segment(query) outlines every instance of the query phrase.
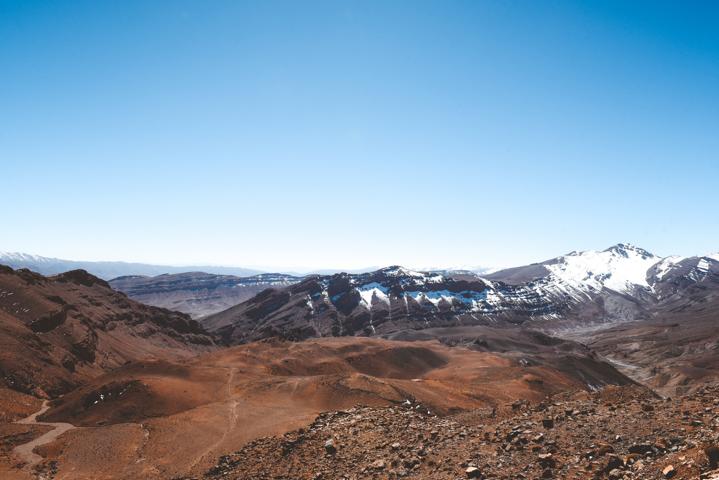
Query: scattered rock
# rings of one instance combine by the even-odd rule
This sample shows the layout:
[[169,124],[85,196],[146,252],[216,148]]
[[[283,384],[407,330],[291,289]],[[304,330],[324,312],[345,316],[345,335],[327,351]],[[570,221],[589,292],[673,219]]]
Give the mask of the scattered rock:
[[325,443],[324,446],[326,453],[331,454],[335,454],[337,450],[333,439],[329,438]]
[[538,461],[541,466],[545,468],[553,468],[556,466],[556,462],[554,458],[553,457],[552,453],[548,453],[544,454],[540,454],[538,457]]
[[[667,401],[637,389],[609,387],[595,393],[561,394],[536,405],[527,403],[515,410],[508,403],[503,410],[453,412],[440,416],[426,414],[427,408],[416,409],[416,403],[383,408],[355,407],[344,411],[324,413],[302,431],[252,441],[208,471],[203,480],[268,480],[302,478],[357,480],[410,478],[440,480],[463,478],[527,480],[536,479],[656,480],[663,479],[719,480],[719,471],[709,472],[713,460],[719,458],[716,441],[719,436],[719,419],[706,409],[708,405],[719,405],[719,384],[701,391]],[[702,427],[693,427],[690,422],[696,418],[703,418]],[[546,429],[544,420],[553,420],[552,429]]]
[[369,467],[375,470],[381,470],[385,469],[386,465],[385,461],[381,459],[374,461]]
[[630,453],[634,453],[642,455],[652,452],[652,445],[646,444],[635,444],[631,446],[630,446],[628,450]]
[[477,467],[469,466],[465,471],[466,477],[469,478],[480,478],[481,476],[481,472]]
[[609,478],[614,480],[619,479],[620,479],[624,476],[624,472],[621,470],[617,468],[616,468],[609,471],[608,476]]
[[625,463],[619,456],[615,455],[609,455],[607,458],[607,462],[605,466],[604,471],[610,471],[617,468],[624,467]]
[[708,459],[709,463],[709,468],[712,470],[719,468],[719,446],[712,445],[705,448],[704,451]]

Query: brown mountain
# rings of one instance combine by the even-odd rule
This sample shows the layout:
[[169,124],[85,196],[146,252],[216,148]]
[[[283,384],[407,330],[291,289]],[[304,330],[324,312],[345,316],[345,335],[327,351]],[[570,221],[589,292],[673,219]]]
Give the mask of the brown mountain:
[[81,270],[71,271],[52,277],[45,277],[27,270],[15,270],[0,265],[0,384],[15,390],[40,396],[53,396],[67,392],[88,380],[132,361],[151,359],[177,360],[214,349],[214,342],[198,323],[185,314],[140,304],[113,290],[108,283]]

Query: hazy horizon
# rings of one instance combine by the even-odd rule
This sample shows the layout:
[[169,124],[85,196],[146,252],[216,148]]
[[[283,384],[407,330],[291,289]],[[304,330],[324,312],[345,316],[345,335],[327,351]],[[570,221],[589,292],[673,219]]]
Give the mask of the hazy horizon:
[[0,195],[4,218],[0,249],[68,259],[124,261],[171,265],[262,265],[288,269],[356,269],[397,264],[411,266],[512,266],[540,261],[575,250],[600,249],[626,241],[662,255],[708,254],[719,250],[719,223],[716,219],[719,137],[719,6],[710,2],[352,2],[79,2],[0,2],[0,105],[0,172],[5,180]]
[[[419,271],[462,269],[488,273],[504,269],[542,262],[571,253],[571,251],[558,253],[549,257],[534,260],[523,263],[513,263],[501,265],[482,264],[448,265],[420,265],[391,263],[382,265],[367,265],[359,267],[330,266],[316,267],[305,265],[297,265],[291,266],[283,265],[237,264],[221,263],[217,264],[205,263],[164,263],[160,262],[117,259],[103,259],[71,258],[51,257],[37,253],[0,250],[0,256],[7,254],[23,254],[53,259],[77,262],[112,262],[134,264],[134,263],[177,268],[199,268],[203,267],[256,270],[269,273],[278,272],[292,274],[305,274],[335,272],[362,273],[397,265]],[[715,257],[719,255],[718,251],[697,252],[685,256],[700,256],[709,255]],[[658,257],[668,257],[677,253],[662,254],[652,251],[648,251]],[[618,242],[606,248],[623,243],[643,248],[641,245],[637,245],[626,242]],[[601,249],[579,249],[574,251],[605,250]]]

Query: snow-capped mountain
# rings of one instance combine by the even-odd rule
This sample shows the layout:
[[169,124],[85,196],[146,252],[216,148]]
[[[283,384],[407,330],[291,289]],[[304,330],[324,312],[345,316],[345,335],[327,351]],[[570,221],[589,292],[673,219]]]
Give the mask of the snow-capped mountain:
[[559,258],[557,262],[547,265],[551,278],[551,283],[560,284],[578,291],[593,290],[597,291],[605,288],[622,293],[629,293],[637,288],[649,288],[647,281],[647,271],[660,259],[645,250],[633,246],[620,244],[603,251],[587,251],[578,253],[574,252]]
[[19,252],[10,252],[0,251],[0,261],[7,265],[23,263],[32,264],[45,264],[60,260],[41,256]]
[[[140,300],[202,316],[217,312],[206,319],[209,327],[244,340],[275,334],[294,336],[357,335],[379,335],[405,328],[418,329],[440,326],[487,324],[529,324],[548,329],[570,329],[650,318],[663,309],[686,307],[682,302],[719,289],[719,254],[696,257],[660,257],[633,245],[618,244],[605,250],[574,252],[539,263],[482,274],[465,270],[419,271],[395,266],[364,273],[275,278],[267,275],[245,279],[241,283],[237,278],[195,273],[144,278],[134,277],[115,280],[113,285]],[[39,271],[58,268],[57,260],[24,254],[3,254],[0,261],[16,267],[31,264]]]
[[360,275],[343,274],[310,277],[288,288],[265,291],[256,297],[224,312],[208,317],[206,326],[220,332],[230,341],[246,341],[278,334],[296,338],[311,336],[387,334],[398,330],[460,325],[522,323],[562,328],[628,321],[651,316],[652,310],[666,298],[702,281],[719,288],[719,261],[711,257],[658,257],[643,249],[627,244],[619,244],[602,251],[574,252],[537,264],[500,271],[486,276],[466,272],[458,273],[419,272],[395,266]]
[[[572,252],[566,255],[538,264],[500,271],[487,276],[487,278],[512,283],[520,283],[532,284],[551,293],[565,293],[577,299],[581,296],[606,290],[628,295],[640,294],[657,296],[657,287],[679,272],[694,281],[700,281],[708,276],[719,260],[716,256],[684,257],[676,256],[660,257],[638,247],[628,244],[619,244],[602,251],[594,251]],[[518,277],[522,281],[516,282]]]

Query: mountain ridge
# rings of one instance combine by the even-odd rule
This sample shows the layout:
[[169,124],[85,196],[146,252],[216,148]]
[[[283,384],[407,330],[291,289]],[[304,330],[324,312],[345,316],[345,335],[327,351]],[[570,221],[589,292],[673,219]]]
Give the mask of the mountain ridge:
[[76,270],[49,277],[27,270],[0,266],[0,380],[0,388],[5,387],[42,397],[62,394],[106,372],[130,362],[147,359],[180,360],[215,348],[215,341],[198,323],[185,314],[139,303],[112,289],[107,282],[82,270]]
[[[231,308],[203,319],[203,324],[226,344],[240,344],[274,336],[294,340],[331,336],[374,336],[393,338],[406,333],[465,327],[529,328],[582,342],[598,341],[600,332],[608,332],[601,336],[604,354],[623,353],[618,349],[622,339],[612,337],[615,326],[669,322],[681,312],[684,318],[700,320],[686,323],[691,332],[704,332],[719,319],[716,311],[704,312],[705,305],[719,294],[719,261],[708,256],[692,257],[658,257],[643,249],[625,244],[619,244],[601,251],[573,252],[538,264],[497,272],[490,276],[413,271],[399,266],[391,266],[366,274],[340,274],[308,277],[289,287],[265,290],[253,298]],[[681,351],[687,355],[687,364],[705,364],[714,354],[694,355],[705,349],[700,336],[688,334],[682,337]],[[677,386],[678,364],[663,364],[667,375],[652,374],[667,379],[655,382],[657,388]],[[719,368],[700,368],[696,374],[704,378],[719,375]],[[655,355],[661,356],[679,347],[665,344]],[[652,370],[651,362],[640,362],[642,370]],[[695,373],[683,377],[690,384]]]

